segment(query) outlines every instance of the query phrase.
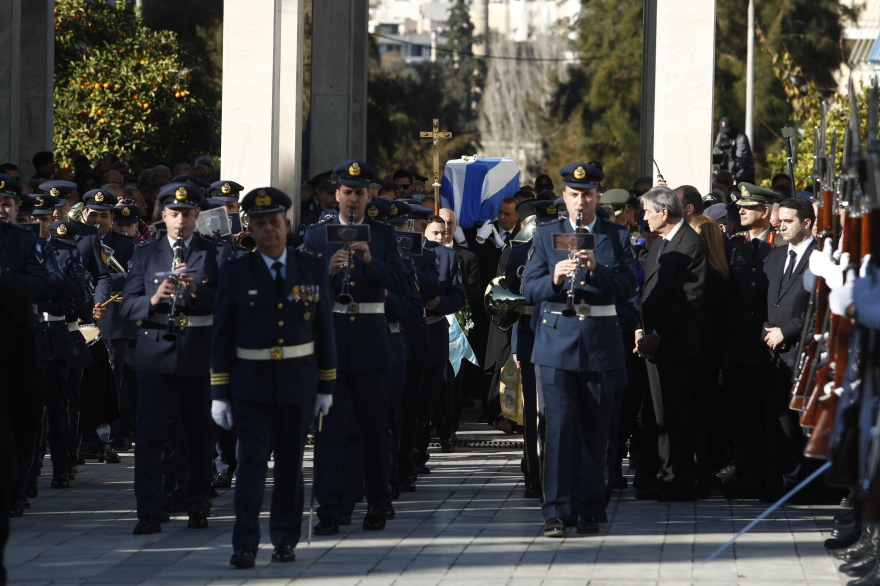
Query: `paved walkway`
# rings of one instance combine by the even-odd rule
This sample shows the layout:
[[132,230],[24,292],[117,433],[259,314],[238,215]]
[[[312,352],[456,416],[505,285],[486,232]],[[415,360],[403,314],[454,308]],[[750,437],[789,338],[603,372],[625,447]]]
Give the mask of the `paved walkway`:
[[[520,452],[500,449],[463,449],[457,453],[432,455],[433,473],[420,479],[417,490],[396,502],[397,517],[384,532],[368,533],[360,529],[364,505],[355,511],[353,524],[333,538],[315,538],[311,546],[300,543],[294,564],[271,564],[267,513],[264,518],[262,545],[255,570],[241,571],[230,568],[233,491],[224,491],[217,499],[208,530],[186,530],[186,516],[172,518],[158,535],[137,537],[130,534],[135,524],[132,455],[124,455],[124,465],[96,464],[83,466],[70,490],[52,491],[45,476],[40,480],[40,495],[23,518],[13,519],[6,555],[11,584],[275,585],[364,586],[540,586],[690,584],[845,584],[822,545],[836,507],[784,507],[708,566],[700,562],[764,509],[759,502],[729,504],[719,497],[694,503],[665,504],[635,501],[633,488],[617,493],[601,535],[552,540],[543,537],[539,502],[522,498],[523,487],[519,470]],[[307,486],[311,475],[311,450],[307,451]]]

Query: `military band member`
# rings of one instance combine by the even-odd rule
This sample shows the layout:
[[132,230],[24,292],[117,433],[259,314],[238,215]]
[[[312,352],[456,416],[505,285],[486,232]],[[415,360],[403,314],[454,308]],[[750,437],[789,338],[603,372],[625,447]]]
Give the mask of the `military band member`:
[[[547,424],[544,471],[544,499],[545,537],[563,537],[566,533],[563,519],[571,512],[578,514],[577,533],[598,533],[598,521],[604,512],[604,461],[618,372],[623,370],[624,345],[614,303],[618,300],[632,298],[636,293],[635,263],[628,231],[623,227],[596,217],[599,183],[604,177],[603,172],[592,164],[576,163],[561,169],[564,187],[563,198],[570,217],[540,226],[536,231],[523,278],[525,300],[534,305],[542,304],[536,332],[532,360],[540,369]],[[575,232],[578,212],[582,214],[581,226],[595,237],[595,249],[580,249],[570,252],[554,249],[554,234]],[[571,462],[573,443],[577,441],[583,456],[579,488],[574,495],[571,488]],[[575,316],[563,316],[569,291],[573,291],[572,306]],[[577,418],[581,437],[573,437],[572,431]]]
[[[337,406],[326,419],[318,440],[319,447],[315,463],[315,489],[321,506],[318,511],[320,521],[314,530],[317,535],[336,535],[344,510],[343,500],[345,472],[340,464],[344,459],[346,428],[345,419],[346,405],[350,401],[365,442],[366,490],[368,509],[362,525],[365,530],[383,530],[387,521],[382,512],[390,503],[390,463],[391,437],[387,391],[396,361],[384,315],[385,290],[403,295],[411,285],[410,274],[399,251],[393,229],[364,215],[370,201],[369,186],[376,178],[376,172],[364,162],[351,160],[334,167],[339,183],[336,195],[340,210],[338,217],[309,226],[304,238],[304,248],[323,255],[332,281],[332,295],[338,302],[340,294],[345,293],[351,297],[350,303],[334,303],[338,375],[334,395]],[[328,227],[363,225],[369,228],[369,241],[332,241]]]
[[[167,234],[137,247],[131,262],[131,270],[125,284],[120,312],[124,319],[138,321],[137,340],[131,363],[138,373],[138,419],[135,448],[135,492],[139,521],[133,534],[149,534],[161,531],[159,522],[163,517],[163,453],[166,442],[175,447],[179,443],[178,430],[168,431],[168,420],[179,422],[186,443],[185,508],[189,516],[188,528],[207,528],[211,452],[209,354],[213,306],[221,256],[221,246],[193,232],[203,196],[201,189],[191,184],[167,184],[159,193],[159,202],[163,204],[162,217],[168,229]],[[171,270],[184,272],[169,276]],[[173,464],[165,470],[176,470]]]
[[256,252],[245,253],[225,263],[220,273],[214,312],[213,343],[211,353],[212,419],[224,429],[231,429],[234,421],[239,436],[239,466],[234,500],[236,521],[233,530],[233,555],[229,563],[239,568],[253,567],[260,540],[259,516],[263,500],[269,453],[274,449],[274,487],[269,520],[273,562],[293,562],[300,535],[304,498],[302,462],[310,418],[329,411],[336,375],[336,356],[331,287],[324,261],[318,254],[285,246],[291,223],[284,214],[293,205],[289,197],[278,189],[267,187],[253,190],[243,198],[242,205],[249,218],[249,228],[257,245]]

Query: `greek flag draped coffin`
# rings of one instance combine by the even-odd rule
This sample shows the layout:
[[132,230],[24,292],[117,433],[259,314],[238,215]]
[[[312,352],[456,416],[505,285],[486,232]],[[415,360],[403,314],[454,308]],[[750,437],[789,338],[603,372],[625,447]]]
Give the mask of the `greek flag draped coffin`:
[[463,160],[449,160],[446,164],[441,184],[441,205],[453,210],[462,228],[468,228],[479,222],[491,221],[496,215],[500,203],[504,198],[513,196],[520,187],[520,175],[516,163],[511,158],[485,158],[471,162]]

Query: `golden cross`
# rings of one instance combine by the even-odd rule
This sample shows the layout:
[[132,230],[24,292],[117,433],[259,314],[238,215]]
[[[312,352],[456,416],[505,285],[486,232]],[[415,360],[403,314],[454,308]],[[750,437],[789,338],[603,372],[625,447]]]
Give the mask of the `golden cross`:
[[440,139],[448,139],[452,138],[452,132],[439,132],[439,119],[433,119],[433,131],[420,132],[420,138],[431,138],[433,141],[433,167],[434,181],[433,185],[435,202],[434,205],[434,213],[439,216],[440,202],[440,184],[439,145]]

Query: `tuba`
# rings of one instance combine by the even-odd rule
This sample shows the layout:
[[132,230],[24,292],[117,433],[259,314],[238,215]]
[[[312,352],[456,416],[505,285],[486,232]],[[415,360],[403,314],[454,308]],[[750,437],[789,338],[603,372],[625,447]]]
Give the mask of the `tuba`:
[[491,321],[500,329],[507,330],[517,322],[521,314],[521,308],[528,305],[525,299],[522,295],[511,292],[508,288],[505,275],[494,278],[488,285],[484,294],[484,304]]

